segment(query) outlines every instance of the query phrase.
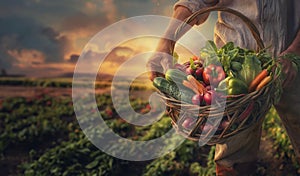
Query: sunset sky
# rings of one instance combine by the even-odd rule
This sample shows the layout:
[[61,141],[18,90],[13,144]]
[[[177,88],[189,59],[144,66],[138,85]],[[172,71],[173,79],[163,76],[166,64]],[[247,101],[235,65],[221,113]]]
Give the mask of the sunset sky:
[[[176,0],[164,1],[166,0],[65,0],[2,0],[0,3],[0,69],[5,71],[9,74],[20,74],[32,77],[53,77],[62,75],[73,72],[76,61],[76,57],[71,58],[72,55],[81,55],[83,50],[92,37],[102,30],[117,22],[136,16],[147,15],[160,15],[170,17],[172,13],[173,6]],[[136,39],[121,44],[121,46],[110,46],[101,51],[98,49],[96,55],[101,55],[108,54],[111,59],[101,67],[107,67],[116,66],[126,60],[127,56],[137,54],[141,51],[145,51],[154,50],[156,44],[158,40],[144,39]],[[213,29],[210,25],[201,28],[209,37]]]

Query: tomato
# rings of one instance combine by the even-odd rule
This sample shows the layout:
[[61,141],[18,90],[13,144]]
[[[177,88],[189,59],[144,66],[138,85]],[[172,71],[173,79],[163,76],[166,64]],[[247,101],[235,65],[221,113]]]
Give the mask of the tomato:
[[199,60],[200,59],[196,56],[194,56],[191,58],[195,61]]

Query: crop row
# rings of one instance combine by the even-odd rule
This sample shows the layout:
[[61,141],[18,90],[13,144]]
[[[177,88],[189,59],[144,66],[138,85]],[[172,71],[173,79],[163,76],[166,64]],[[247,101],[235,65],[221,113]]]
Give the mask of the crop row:
[[[21,151],[26,154],[25,160],[20,160],[16,165],[6,169],[7,174],[34,175],[119,175],[125,173],[132,175],[156,176],[161,175],[215,175],[215,168],[213,159],[215,147],[205,146],[200,148],[196,142],[186,140],[177,148],[173,151],[159,158],[147,161],[140,162],[128,161],[115,158],[101,151],[92,144],[83,133],[80,128],[76,119],[71,98],[55,98],[44,95],[44,96],[33,98],[14,98],[5,100],[1,103],[0,124],[0,163],[9,163],[11,157],[18,154]],[[110,96],[104,94],[96,97],[98,108],[107,125],[116,133],[123,137],[134,140],[146,141],[160,137],[172,128],[170,124],[170,120],[167,116],[163,116],[159,121],[151,125],[143,127],[130,124],[120,118],[113,107],[113,103]],[[274,140],[274,146],[278,153],[278,158],[284,158],[285,160],[294,162],[295,157],[291,148],[288,138],[280,126],[280,122],[273,109],[267,117],[263,127],[268,133],[268,137]],[[139,99],[131,99],[131,105],[135,111],[143,114],[151,111],[150,107],[146,102]],[[91,109],[87,114],[87,122],[91,122],[95,110]],[[113,147],[118,147],[119,150],[123,150],[122,145],[117,146],[111,141],[106,142]],[[92,127],[91,131],[98,135],[102,135],[106,133],[105,131],[96,132]],[[171,145],[172,141],[166,140],[165,143]],[[134,147],[132,152],[142,149]],[[129,107],[125,106],[120,108],[125,110]],[[131,118],[136,118],[134,113]],[[119,101],[125,100],[121,97]],[[81,101],[85,101],[83,96]],[[294,165],[295,168],[299,166]]]

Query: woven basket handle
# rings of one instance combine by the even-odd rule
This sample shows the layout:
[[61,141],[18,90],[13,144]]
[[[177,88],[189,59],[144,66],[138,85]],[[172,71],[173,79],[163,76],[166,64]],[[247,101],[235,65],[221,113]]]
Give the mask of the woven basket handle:
[[238,17],[245,23],[250,30],[253,36],[256,41],[257,45],[258,46],[257,51],[261,50],[265,48],[264,45],[263,41],[260,36],[259,32],[256,26],[252,23],[250,19],[245,16],[241,13],[235,10],[225,7],[209,7],[200,10],[194,13],[185,20],[177,29],[175,33],[175,39],[177,39],[178,34],[183,30],[186,25],[191,23],[194,20],[200,15],[213,11],[222,11],[230,13],[237,16]]

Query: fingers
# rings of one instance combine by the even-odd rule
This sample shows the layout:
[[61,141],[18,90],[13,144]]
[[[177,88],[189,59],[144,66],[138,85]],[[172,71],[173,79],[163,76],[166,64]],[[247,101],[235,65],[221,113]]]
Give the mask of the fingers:
[[161,64],[163,68],[164,73],[169,69],[173,68],[174,67],[173,64],[174,66],[173,61],[173,56],[172,56],[168,54],[164,54],[162,57],[161,62]]
[[292,86],[290,85],[292,85],[294,80],[295,80],[296,76],[296,73],[294,72],[290,72],[292,73],[289,73],[286,77],[283,82],[283,88],[287,88]]
[[283,84],[282,83],[283,88],[288,88],[292,86],[294,81],[296,78],[298,71],[297,66],[295,66],[291,60],[287,59],[280,59],[279,62],[281,63],[282,67],[282,72],[284,77]]
[[173,68],[173,58],[171,55],[162,53],[160,53],[152,56],[147,63],[147,65],[146,66],[149,73],[148,76],[151,81],[153,81],[155,77],[164,77],[164,74],[168,69]]
[[157,77],[164,77],[164,74],[163,74],[159,72],[149,72],[149,75],[148,76],[151,81],[152,81]]

